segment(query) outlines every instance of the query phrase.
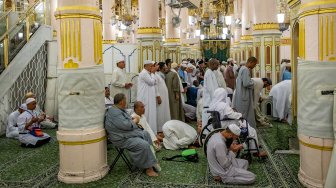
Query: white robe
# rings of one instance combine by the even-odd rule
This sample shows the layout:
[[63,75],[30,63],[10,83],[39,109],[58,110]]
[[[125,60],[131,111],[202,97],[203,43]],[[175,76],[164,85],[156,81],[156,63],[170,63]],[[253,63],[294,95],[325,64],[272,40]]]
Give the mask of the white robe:
[[143,69],[138,78],[137,99],[137,100],[142,102],[145,106],[145,115],[150,126],[154,133],[157,133],[157,109],[156,104],[157,106],[156,95],[157,97],[155,86],[156,88],[156,81],[155,74],[152,74],[145,69]]
[[[19,136],[19,141],[23,144],[27,145],[31,144],[32,145],[36,145],[37,141],[42,140],[44,140],[50,138],[50,136],[46,133],[43,132],[43,136],[41,137],[36,137],[29,133],[29,130],[25,129],[26,124],[31,121],[32,117],[37,117],[37,112],[34,110],[28,110],[20,114],[20,115],[17,120],[17,123],[20,135]],[[34,127],[39,128],[40,128],[40,125],[37,123],[33,123],[31,127],[34,128]]]
[[17,124],[17,120],[20,114],[21,113],[17,110],[13,112],[8,116],[8,123],[6,129],[6,137],[11,138],[16,138],[16,140],[19,136],[19,132]]
[[248,161],[243,159],[237,159],[235,153],[231,151],[227,148],[225,143],[226,139],[223,137],[221,133],[215,133],[209,140],[207,146],[207,158],[210,171],[213,176],[219,176],[223,183],[246,184],[250,184],[254,182],[256,176],[251,172],[247,171],[248,165]]
[[272,96],[273,98],[273,117],[276,117],[280,119],[286,119],[289,113],[290,107],[291,106],[289,98],[290,98],[291,92],[291,80],[285,80],[273,86],[269,94],[269,96]]
[[[205,74],[204,77],[203,97],[203,104],[202,123],[202,127],[203,127],[207,124],[208,120],[209,114],[207,113],[210,102],[211,103],[213,96],[214,92],[219,86],[217,78],[215,72],[210,69],[208,69]],[[215,71],[217,71],[216,69]]]
[[254,82],[254,105],[255,107],[259,105],[259,99],[261,95],[261,92],[264,86],[264,84],[262,78],[251,78]]
[[105,109],[111,108],[111,107],[113,104],[113,100],[112,100],[109,98],[105,97]]
[[126,90],[125,85],[127,82],[127,78],[125,73],[122,68],[116,67],[115,67],[114,71],[113,71],[111,83],[111,87],[110,92],[111,90],[111,95],[113,98],[116,94],[120,93],[124,93],[127,97],[127,88]]
[[163,133],[165,137],[163,139],[163,144],[166,149],[175,150],[182,148],[186,148],[196,140],[197,134],[196,130],[194,128],[187,124],[181,121],[177,120],[171,120],[167,122],[166,122],[163,127]]
[[156,89],[157,95],[161,97],[161,99],[162,103],[157,105],[157,131],[160,132],[162,131],[162,127],[167,121],[171,120],[170,110],[169,101],[168,90],[165,81],[160,75],[160,73],[156,73],[155,75],[156,81],[157,82]]
[[152,142],[157,141],[157,138],[153,131],[149,125],[145,116],[143,115],[140,117],[138,114],[134,113],[131,115],[134,119],[134,117],[139,117],[140,119],[139,123],[142,127],[144,130],[148,132],[151,138]]

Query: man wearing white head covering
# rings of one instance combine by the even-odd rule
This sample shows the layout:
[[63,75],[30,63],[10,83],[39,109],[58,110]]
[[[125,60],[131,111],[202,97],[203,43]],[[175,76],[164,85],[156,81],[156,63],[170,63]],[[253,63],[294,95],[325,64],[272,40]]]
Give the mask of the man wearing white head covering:
[[162,128],[164,136],[163,139],[163,144],[165,148],[171,150],[175,150],[179,149],[186,148],[196,140],[197,134],[197,133],[194,128],[187,124],[181,121],[175,120],[170,120],[164,124]]
[[20,114],[22,114],[27,108],[26,104],[21,104],[21,106],[15,111],[11,113],[8,117],[8,123],[6,129],[6,137],[11,138],[19,139],[19,132],[17,124],[17,120]]
[[[221,126],[222,128],[226,128],[231,124],[236,124],[240,126],[241,128],[243,127],[247,127],[248,125],[248,136],[255,139],[258,146],[258,140],[257,133],[255,129],[249,125],[247,121],[242,119],[242,114],[233,110],[228,103],[230,99],[227,96],[227,92],[226,90],[222,88],[218,88],[215,92],[214,94],[214,98],[209,107],[210,112],[211,111],[215,111],[219,112],[221,121]],[[251,150],[256,149],[257,146],[255,144],[252,140],[250,140],[249,147]],[[265,151],[259,153],[259,157],[263,157],[267,155]],[[256,153],[256,151],[251,151],[252,153]]]
[[145,115],[148,122],[151,128],[156,135],[157,132],[157,103],[161,103],[159,98],[160,98],[157,94],[156,86],[157,82],[155,77],[155,73],[154,62],[147,59],[144,63],[144,68],[139,75],[138,80],[137,96],[137,100],[142,102],[145,106]]
[[126,75],[124,71],[125,65],[125,61],[122,59],[116,61],[116,65],[117,65],[114,70],[112,75],[111,86],[111,90],[110,90],[112,98],[113,98],[115,94],[120,93],[124,93],[127,97],[127,90],[131,88],[132,87],[132,83],[128,83],[127,80]]
[[243,159],[236,158],[236,154],[239,150],[243,148],[243,145],[234,143],[232,141],[237,139],[241,132],[239,127],[235,124],[230,124],[226,130],[216,133],[210,138],[207,144],[207,157],[209,168],[211,173],[217,181],[222,181],[223,183],[234,184],[252,184],[255,180],[256,175],[251,172],[247,171],[248,165],[248,161]]
[[17,122],[19,133],[19,141],[21,142],[21,146],[26,147],[38,147],[49,142],[50,140],[50,136],[46,133],[40,132],[40,134],[37,134],[34,130],[40,129],[40,123],[44,120],[46,115],[42,113],[39,117],[35,111],[36,105],[36,100],[33,98],[30,98],[26,99],[27,110],[21,114],[18,118]]
[[210,59],[209,63],[209,67],[206,72],[204,78],[204,84],[203,97],[203,101],[204,107],[203,105],[202,123],[202,127],[204,127],[207,123],[209,114],[207,114],[207,113],[209,106],[208,106],[212,100],[214,91],[218,88],[223,86],[221,85],[218,76],[218,71],[219,61],[215,59]]
[[174,120],[172,119],[183,121],[185,120],[183,106],[182,97],[181,92],[183,91],[183,87],[182,86],[181,81],[177,72],[178,66],[175,62],[171,64],[171,68],[167,74],[166,73],[165,82],[168,90],[169,102],[171,119]]

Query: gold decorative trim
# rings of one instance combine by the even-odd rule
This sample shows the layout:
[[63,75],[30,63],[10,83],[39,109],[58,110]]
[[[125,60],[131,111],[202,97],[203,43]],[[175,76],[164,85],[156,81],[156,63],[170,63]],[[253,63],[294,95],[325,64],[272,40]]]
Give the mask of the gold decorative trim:
[[87,11],[95,11],[99,12],[99,8],[98,7],[90,6],[61,6],[63,7],[59,7],[55,10],[58,11],[72,10],[76,11],[80,10]]
[[68,13],[64,14],[61,14],[55,15],[56,20],[59,19],[80,18],[94,19],[97,20],[102,21],[102,17],[100,15],[85,13]]
[[278,31],[279,27],[279,24],[277,23],[263,23],[259,24],[254,24],[253,29],[254,30],[266,30],[277,29]]
[[301,140],[299,140],[300,143],[305,146],[311,148],[324,151],[332,151],[333,149],[333,147],[331,146],[321,146],[313,144],[307,143]]
[[243,37],[242,35],[240,39],[243,40],[253,40],[253,36],[251,35],[243,35]]
[[299,23],[299,57],[304,58],[305,58],[305,20],[303,19],[301,19]]
[[106,44],[115,44],[118,42],[115,40],[103,40],[103,42],[101,43]]
[[168,38],[164,41],[167,43],[176,43],[180,42],[180,38]]
[[300,13],[299,18],[301,18],[312,15],[321,14],[330,13],[334,13],[336,12],[336,8],[334,7],[332,8],[321,8],[309,10],[305,11]]
[[317,6],[324,5],[335,4],[335,0],[324,0],[322,1],[315,1],[307,3],[301,4],[300,9],[303,9],[308,7]]
[[55,30],[53,30],[53,37],[57,37],[57,31]]
[[292,9],[293,5],[296,5],[300,3],[300,0],[288,0],[288,4],[290,8],[291,7]]
[[103,137],[96,139],[89,140],[83,141],[59,141],[59,144],[64,145],[73,145],[71,146],[80,145],[86,145],[100,142],[106,139],[106,136],[103,136]]
[[320,16],[319,21],[318,25],[319,23],[319,60],[322,61],[323,59],[323,16]]
[[283,45],[291,45],[292,40],[290,39],[292,38],[281,38],[280,40],[280,44]]
[[162,31],[161,28],[157,27],[140,27],[142,28],[138,28],[137,33],[140,34],[161,34]]

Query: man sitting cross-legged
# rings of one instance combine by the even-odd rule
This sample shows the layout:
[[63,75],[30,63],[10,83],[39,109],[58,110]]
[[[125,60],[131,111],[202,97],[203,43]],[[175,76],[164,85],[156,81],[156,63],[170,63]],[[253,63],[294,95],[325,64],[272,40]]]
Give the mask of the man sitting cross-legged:
[[243,146],[240,144],[232,143],[232,140],[236,140],[239,136],[241,131],[239,127],[234,124],[230,124],[226,130],[216,133],[211,137],[208,142],[207,153],[207,158],[211,174],[214,176],[215,180],[220,181],[224,183],[237,184],[252,184],[255,180],[255,175],[251,172],[247,171],[248,165],[248,161],[243,159],[236,158],[236,154]]
[[114,96],[114,105],[106,111],[105,128],[108,133],[109,139],[114,146],[121,148],[127,149],[129,152],[129,154],[133,161],[135,167],[142,169],[146,169],[146,174],[149,176],[158,176],[158,174],[154,171],[153,167],[157,165],[157,161],[150,147],[152,145],[152,141],[148,132],[140,128],[132,121],[132,117],[125,111],[126,107],[126,97],[123,93],[119,93]]

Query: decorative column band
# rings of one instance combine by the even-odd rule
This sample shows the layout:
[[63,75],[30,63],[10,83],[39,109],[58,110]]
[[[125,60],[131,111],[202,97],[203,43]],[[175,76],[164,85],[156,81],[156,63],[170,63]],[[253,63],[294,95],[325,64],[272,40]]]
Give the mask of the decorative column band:
[[55,18],[58,19],[75,18],[80,18],[93,19],[97,20],[102,21],[102,19],[101,15],[99,15],[88,13],[67,13],[63,14],[59,14],[55,15]]
[[279,24],[277,23],[263,23],[259,24],[254,24],[253,29],[254,30],[264,30],[277,29],[278,31],[279,27]]
[[253,36],[251,35],[243,35],[243,37],[242,35],[240,39],[243,40],[253,40]]
[[180,38],[168,38],[164,40],[166,41],[164,42],[169,43],[176,43],[180,42]]
[[304,9],[310,7],[317,6],[326,5],[330,5],[335,4],[335,0],[325,0],[321,1],[322,0],[318,1],[315,1],[307,3],[301,4],[300,9]]
[[320,14],[331,13],[335,13],[336,11],[336,7],[331,7],[333,8],[318,8],[310,10],[304,11],[299,14],[299,18],[301,18],[312,15]]
[[100,142],[106,139],[106,136],[103,136],[103,137],[95,139],[83,141],[60,141],[58,142],[62,145],[71,145],[73,146],[78,145],[84,145],[96,143]]
[[162,32],[161,28],[157,27],[140,27],[142,28],[138,28],[137,33],[140,34],[161,34]]
[[106,44],[115,44],[118,42],[115,40],[103,40],[103,42],[101,43]]
[[281,38],[280,40],[280,44],[283,45],[291,45],[291,38]]
[[63,7],[59,7],[55,10],[58,11],[66,11],[70,10],[75,11],[81,10],[82,11],[97,11],[95,12],[99,13],[99,11],[98,7],[88,6],[61,6]]
[[311,148],[324,151],[332,151],[333,149],[333,147],[331,146],[321,146],[313,144],[307,143],[302,140],[299,140],[300,143],[305,146]]

